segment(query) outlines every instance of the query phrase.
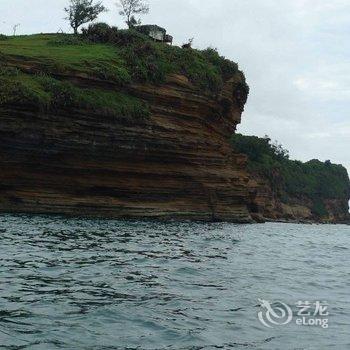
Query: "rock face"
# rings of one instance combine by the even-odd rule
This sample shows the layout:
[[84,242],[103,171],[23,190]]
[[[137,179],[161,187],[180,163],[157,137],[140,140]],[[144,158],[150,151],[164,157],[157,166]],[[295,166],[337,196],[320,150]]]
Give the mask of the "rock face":
[[[286,203],[275,193],[266,179],[247,172],[247,156],[234,151],[230,142],[230,137],[240,122],[248,92],[242,88],[242,75],[238,73],[229,80],[215,97],[207,95],[195,88],[184,75],[169,76],[166,83],[160,86],[142,84],[129,86],[122,91],[145,101],[150,107],[150,117],[137,119],[109,117],[90,110],[76,109],[58,109],[44,112],[30,105],[0,104],[0,212],[49,213],[99,217],[126,218],[186,219],[208,221],[229,221],[237,223],[275,221],[321,222],[313,213],[311,200],[307,198],[295,198]],[[328,215],[322,222],[341,223],[349,222],[348,197],[328,199],[323,203]],[[121,90],[115,83],[96,79],[80,74],[62,76],[57,75],[58,79],[72,81],[76,86],[112,90]],[[34,65],[21,66],[17,60],[16,65],[30,74],[37,72]]]
[[[247,96],[245,92],[239,89],[239,75],[227,82],[222,92],[215,98],[199,93],[184,76],[170,76],[163,86],[141,85],[132,85],[127,92],[148,102],[151,109],[151,117],[139,120],[117,119],[94,114],[90,111],[73,109],[41,112],[30,106],[6,105],[0,106],[0,208],[1,212],[52,213],[119,218],[150,218],[208,220],[221,220],[237,222],[252,222],[248,207],[250,201],[248,187],[249,179],[245,171],[245,157],[233,152],[228,139],[239,123]],[[95,84],[107,89],[116,89],[114,85],[76,76],[67,78],[82,86]]]
[[313,211],[313,203],[311,199],[305,196],[303,197],[289,199],[288,203],[284,203],[281,197],[273,191],[268,182],[260,176],[256,174],[250,174],[250,179],[248,185],[250,196],[250,203],[248,206],[253,218],[258,221],[276,221],[299,222],[304,222],[308,223],[312,222],[325,223],[350,223],[349,204],[349,196],[344,196],[344,198],[337,198],[324,200],[323,204],[328,214],[322,218],[316,217]]

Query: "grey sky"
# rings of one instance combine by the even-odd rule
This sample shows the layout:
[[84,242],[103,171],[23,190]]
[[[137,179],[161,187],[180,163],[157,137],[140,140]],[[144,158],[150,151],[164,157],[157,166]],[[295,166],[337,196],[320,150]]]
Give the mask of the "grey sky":
[[[350,97],[350,44],[348,39],[350,32],[350,0],[150,0],[151,13],[143,18],[144,23],[154,23],[166,27],[175,38],[176,43],[182,43],[194,36],[196,48],[204,48],[210,46],[217,47],[223,55],[238,62],[241,68],[245,73],[251,89],[251,94],[239,129],[242,133],[262,136],[266,134],[282,143],[291,153],[292,158],[304,160],[315,158],[323,160],[330,159],[336,163],[342,163],[350,169],[350,121],[349,117]],[[11,33],[12,26],[17,23],[21,23],[18,33],[22,34],[42,32],[56,32],[60,29],[69,30],[64,18],[63,8],[68,0],[0,0],[0,32]],[[101,15],[99,19],[120,27],[124,26],[115,6],[115,0],[103,0],[104,4],[110,9],[108,13]]]

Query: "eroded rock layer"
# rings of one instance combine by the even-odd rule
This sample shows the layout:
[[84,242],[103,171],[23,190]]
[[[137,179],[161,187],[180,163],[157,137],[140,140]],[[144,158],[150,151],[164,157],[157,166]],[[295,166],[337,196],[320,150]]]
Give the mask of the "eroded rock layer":
[[[147,101],[151,109],[151,117],[137,120],[108,117],[90,111],[75,109],[44,112],[25,105],[4,105],[0,107],[0,210],[4,212],[52,213],[120,218],[164,218],[206,220],[224,220],[238,222],[251,222],[251,216],[247,207],[249,196],[247,184],[249,180],[244,170],[245,158],[233,152],[229,142],[229,137],[240,120],[247,95],[237,87],[237,77],[226,83],[222,92],[215,98],[200,94],[184,76],[171,76],[163,86],[137,85],[129,87],[128,93]],[[115,86],[78,77],[64,77],[83,87],[94,85],[108,89],[116,89]]]
[[326,223],[337,224],[339,223],[350,224],[349,204],[349,195],[340,198],[326,199],[321,201],[326,213],[321,217],[317,216],[313,211],[314,205],[313,201],[307,196],[300,196],[297,198],[289,198],[288,202],[284,201],[279,194],[274,192],[271,186],[267,180],[257,174],[250,174],[250,179],[248,185],[250,196],[250,203],[248,206],[252,216],[257,222],[274,221],[306,223]]

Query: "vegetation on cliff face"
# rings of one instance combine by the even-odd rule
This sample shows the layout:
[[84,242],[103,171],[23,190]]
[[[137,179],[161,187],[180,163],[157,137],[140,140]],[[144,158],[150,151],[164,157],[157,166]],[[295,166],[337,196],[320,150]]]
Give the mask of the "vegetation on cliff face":
[[58,80],[44,73],[37,74],[33,75],[25,74],[15,68],[3,67],[0,66],[0,105],[12,103],[31,105],[43,111],[61,108],[79,108],[86,109],[92,112],[97,112],[101,115],[109,116],[135,118],[144,117],[149,113],[148,107],[142,102],[136,98],[116,91],[107,91],[96,89],[81,89],[68,82]]
[[[239,72],[237,64],[220,56],[215,49],[210,48],[202,51],[193,49],[186,49],[155,42],[148,37],[134,30],[119,30],[106,24],[101,23],[92,25],[83,31],[83,35],[79,37],[65,34],[49,35],[38,35],[15,37],[0,42],[0,51],[5,61],[7,56],[22,57],[22,59],[35,61],[50,73],[52,72],[65,73],[73,71],[81,72],[115,81],[122,85],[132,82],[149,82],[158,84],[165,81],[166,75],[174,73],[187,75],[194,85],[205,92],[215,93],[222,87],[223,82]],[[244,82],[243,73],[240,73]]]
[[[121,30],[101,23],[88,26],[80,36],[63,34],[47,34],[12,37],[4,37],[0,42],[0,104],[13,102],[32,105],[42,109],[49,108],[85,108],[105,114],[128,117],[144,117],[149,114],[148,107],[140,100],[129,95],[122,89],[132,83],[146,83],[159,84],[164,83],[168,74],[185,74],[196,87],[204,93],[215,95],[222,87],[225,81],[235,75],[240,74],[243,88],[248,90],[243,73],[239,72],[237,64],[219,56],[216,50],[210,49],[202,51],[169,46],[163,43],[156,43],[146,36],[134,30]],[[115,83],[119,92],[100,89],[91,89],[64,81],[67,77],[76,75],[89,77]]]
[[232,145],[235,150],[248,156],[248,168],[249,172],[259,175],[268,181],[273,191],[280,198],[282,202],[287,203],[295,199],[309,198],[313,204],[312,210],[314,214],[319,217],[326,216],[325,200],[329,200],[343,198],[348,201],[350,194],[350,183],[347,171],[342,165],[333,164],[329,161],[323,162],[315,159],[304,163],[300,161],[290,160],[288,152],[280,145],[276,143],[272,143],[268,137],[262,138],[237,134],[232,137]]
[[120,30],[115,27],[111,27],[104,23],[91,24],[88,28],[83,29],[82,40],[86,43],[101,43],[110,45],[114,48],[119,58],[119,68],[130,77],[132,82],[148,82],[156,84],[163,83],[168,74],[183,74],[187,76],[197,88],[207,93],[215,94],[221,89],[225,81],[236,75],[237,73],[241,75],[244,86],[248,93],[249,88],[245,82],[245,78],[242,72],[239,71],[237,64],[219,55],[216,49],[210,48],[205,50],[187,49],[156,42],[149,37],[133,29],[127,30]]

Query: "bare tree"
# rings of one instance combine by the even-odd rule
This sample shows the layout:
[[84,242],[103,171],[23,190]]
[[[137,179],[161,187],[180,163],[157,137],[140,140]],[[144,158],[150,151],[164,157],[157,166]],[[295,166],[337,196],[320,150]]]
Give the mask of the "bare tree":
[[66,19],[69,20],[70,24],[73,29],[76,35],[80,26],[84,24],[92,21],[96,19],[100,13],[107,11],[107,9],[103,6],[101,0],[94,5],[93,0],[70,0],[70,5],[64,9],[68,16]]
[[193,44],[194,38],[190,38],[188,42],[188,43],[182,45],[182,48],[187,49],[191,49]]
[[17,30],[20,25],[21,24],[15,24],[13,27],[13,36],[16,36]]
[[119,9],[120,9],[119,14],[124,17],[129,28],[131,28],[141,23],[140,19],[136,19],[135,16],[136,15],[149,13],[149,7],[148,3],[144,0],[119,0],[116,4]]

